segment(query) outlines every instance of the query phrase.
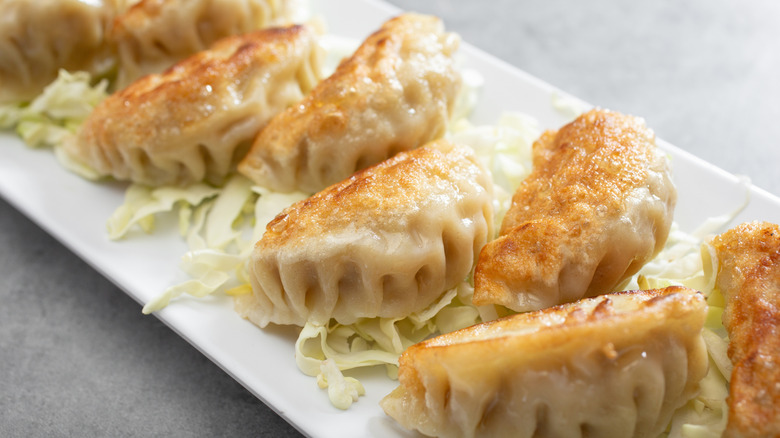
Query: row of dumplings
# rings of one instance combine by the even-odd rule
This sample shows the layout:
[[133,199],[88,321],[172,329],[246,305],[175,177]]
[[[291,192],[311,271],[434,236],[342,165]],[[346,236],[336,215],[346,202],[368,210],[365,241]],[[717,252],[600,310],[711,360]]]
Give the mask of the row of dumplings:
[[283,211],[270,224],[253,251],[250,266],[253,294],[237,297],[237,311],[257,324],[325,324],[332,319],[345,325],[371,317],[401,318],[422,310],[474,271],[474,305],[501,305],[522,314],[439,336],[410,348],[400,357],[399,387],[381,402],[386,413],[405,427],[433,436],[655,436],[667,426],[673,412],[695,395],[708,367],[707,351],[701,333],[708,309],[702,294],[681,288],[609,295],[663,247],[669,230],[676,195],[666,157],[655,148],[653,135],[639,119],[604,110],[592,110],[556,132],[548,132],[534,144],[534,172],[522,182],[505,217],[498,238],[494,239],[491,177],[470,148],[442,138],[358,172]]
[[[595,109],[556,131],[546,132],[533,146],[533,172],[518,188],[499,231],[494,229],[492,178],[469,145],[455,144],[444,135],[462,82],[453,62],[459,40],[434,17],[406,13],[388,21],[324,79],[317,32],[306,25],[288,25],[291,5],[281,1],[218,0],[206,1],[142,0],[133,6],[119,0],[102,2],[62,1],[4,1],[18,26],[0,40],[10,50],[0,50],[0,81],[0,100],[28,100],[55,76],[57,68],[82,69],[99,75],[117,67],[116,92],[100,104],[63,149],[75,160],[108,177],[150,185],[187,184],[202,181],[219,184],[236,169],[257,184],[279,192],[301,191],[315,195],[286,209],[273,220],[254,249],[249,265],[253,294],[237,296],[236,311],[258,325],[352,323],[362,318],[403,317],[426,308],[447,290],[474,274],[474,305],[499,305],[519,314],[434,338],[412,347],[400,358],[399,388],[383,400],[382,408],[402,425],[435,436],[655,436],[664,430],[674,410],[694,396],[709,364],[701,332],[708,309],[701,293],[683,288],[611,294],[663,248],[672,222],[676,195],[667,158],[655,146],[653,133],[636,117]],[[766,246],[753,250],[758,261],[770,256],[775,295],[732,279],[723,294],[762,298],[733,304],[743,313],[765,312],[753,302],[777,302],[778,260]],[[53,50],[44,50],[48,40],[30,34],[55,16],[72,33]],[[741,343],[734,358],[751,357],[751,351],[777,348],[777,335]],[[777,226],[763,224],[743,232],[774,236],[777,241]],[[751,339],[760,337],[737,322],[726,327]],[[725,260],[751,250],[742,248],[718,253]],[[777,373],[767,368],[758,372],[777,383]],[[740,264],[723,274],[725,278],[746,269]]]
[[459,43],[456,37],[443,31],[441,21],[434,17],[406,13],[385,23],[328,77],[322,80],[322,56],[315,31],[305,24],[276,27],[228,37],[170,67],[161,73],[143,76],[97,105],[74,138],[63,146],[69,157],[102,175],[149,185],[188,185],[202,180],[218,185],[236,168],[256,183],[279,192],[301,191],[313,193],[344,179],[357,170],[375,164],[403,150],[409,150],[443,135],[460,88],[460,75],[455,71],[453,55]]
[[[462,437],[657,437],[670,430],[669,422],[675,410],[689,402],[698,393],[700,380],[708,373],[708,352],[701,332],[709,310],[701,292],[678,286],[663,289],[609,293],[537,311],[517,314],[435,337],[408,348],[400,358],[399,386],[380,402],[385,412],[406,427],[431,436]],[[728,335],[728,357],[734,369],[718,368],[729,382],[725,419],[709,430],[690,428],[689,433],[734,437],[780,437],[780,276],[780,225],[759,221],[743,223],[706,241],[704,255],[715,258],[715,272],[706,272],[726,301],[722,321]],[[670,436],[685,436],[685,425],[676,424]]]
[[[518,187],[498,234],[494,240],[491,177],[470,148],[440,137],[403,151],[336,182],[286,209],[267,225],[266,233],[256,245],[249,265],[253,294],[237,297],[237,311],[257,324],[353,323],[362,318],[400,318],[424,309],[474,270],[474,305],[502,305],[520,314],[434,338],[409,348],[400,359],[399,387],[381,402],[386,413],[406,427],[434,436],[656,436],[665,430],[674,411],[694,397],[709,366],[702,330],[708,309],[702,293],[677,286],[659,290],[612,293],[665,246],[677,198],[667,157],[656,148],[654,136],[641,119],[597,108],[558,130],[546,132],[534,145],[534,171]],[[305,110],[334,103],[315,90],[300,104],[272,121],[285,119],[292,132],[322,128]],[[732,404],[730,432],[756,428],[746,413],[758,404],[755,399]],[[751,288],[721,286],[732,308],[764,313],[753,305]],[[760,350],[775,358],[776,338],[761,334]],[[758,233],[779,236],[776,224],[760,224]],[[766,249],[762,246],[748,263],[765,264]],[[724,262],[748,249],[742,248],[717,254]],[[720,272],[719,284],[740,271],[743,266]],[[379,123],[395,120],[392,111],[370,118]],[[742,241],[745,230],[739,229],[720,238]],[[742,357],[750,357],[753,345],[734,345]],[[351,145],[352,130],[336,134],[343,144]],[[758,372],[777,382],[776,372],[766,366]],[[352,100],[335,100],[348,109],[360,106]],[[730,333],[753,329],[726,323]],[[283,176],[269,186],[284,192]],[[320,143],[313,142],[305,155],[317,154]],[[334,152],[330,156],[335,167],[344,155]],[[770,403],[757,407],[773,413],[778,409]],[[329,91],[354,92],[344,84]],[[756,385],[736,378],[734,385]],[[363,167],[348,160],[350,171]],[[401,81],[401,89],[418,84]],[[768,250],[774,259],[780,246]],[[388,25],[412,16],[394,18]],[[375,129],[368,122],[361,129]]]
[[3,0],[0,4],[4,15],[0,24],[0,103],[29,101],[40,93],[44,87],[56,78],[59,70],[86,71],[97,77],[115,77],[115,89],[122,88],[144,74],[160,72],[174,63],[208,47],[220,38],[289,22],[304,13],[301,2],[289,0]]
[[[237,310],[256,324],[326,324],[332,319],[344,324],[378,316],[400,318],[427,307],[436,297],[474,271],[474,305],[502,305],[520,313],[429,339],[407,349],[399,360],[399,387],[381,401],[382,409],[403,426],[431,436],[458,437],[491,436],[534,437],[656,437],[666,430],[675,411],[696,397],[710,364],[702,332],[709,309],[702,292],[682,287],[612,293],[664,247],[671,224],[676,195],[666,156],[655,147],[653,134],[639,118],[594,109],[558,130],[546,132],[534,145],[534,169],[516,191],[497,238],[492,239],[491,177],[468,146],[455,144],[445,138],[399,154],[291,206],[274,219],[255,248],[250,265],[254,294],[238,297]],[[780,225],[757,222],[740,225],[708,242],[720,269],[710,274],[727,301],[723,322],[730,337],[729,354],[733,367],[725,433],[729,436],[777,436],[780,426],[780,323]]]

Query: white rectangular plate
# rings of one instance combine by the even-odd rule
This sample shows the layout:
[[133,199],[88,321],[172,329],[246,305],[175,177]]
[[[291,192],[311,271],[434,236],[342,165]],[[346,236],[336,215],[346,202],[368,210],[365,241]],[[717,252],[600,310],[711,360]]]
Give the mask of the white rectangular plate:
[[[363,371],[357,375],[366,387],[367,395],[345,412],[332,407],[325,391],[319,389],[314,379],[299,372],[294,361],[295,329],[275,327],[261,330],[236,315],[228,298],[213,297],[201,300],[183,298],[156,315],[306,435],[320,437],[390,437],[408,435],[383,414],[377,402],[397,385],[385,376],[383,368]],[[140,303],[145,303],[157,294],[184,278],[177,266],[187,247],[172,227],[151,235],[136,234],[133,238],[119,242],[109,241],[106,232],[105,221],[123,200],[125,184],[89,182],[61,168],[50,150],[31,150],[12,134],[0,132],[0,194]],[[477,123],[493,123],[502,111],[520,111],[534,116],[544,128],[557,128],[568,120],[552,107],[553,95],[565,93],[463,43],[461,51],[464,66],[479,71],[486,81],[472,119]],[[682,230],[691,231],[708,217],[728,213],[743,203],[747,191],[738,178],[664,142],[659,143],[672,157],[679,199],[675,217]],[[353,38],[362,39],[399,11],[382,3],[364,0],[318,0],[312,3],[315,13],[324,17],[330,33]],[[749,220],[780,222],[780,199],[764,191],[750,187],[750,202],[733,223]]]

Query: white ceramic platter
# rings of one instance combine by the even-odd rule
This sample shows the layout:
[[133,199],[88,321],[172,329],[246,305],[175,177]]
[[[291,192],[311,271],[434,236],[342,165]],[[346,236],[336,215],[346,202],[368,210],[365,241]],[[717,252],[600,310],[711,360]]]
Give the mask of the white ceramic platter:
[[[367,394],[345,412],[331,406],[325,391],[319,389],[314,379],[299,372],[294,361],[295,329],[274,327],[262,330],[235,315],[229,298],[213,297],[201,300],[182,299],[155,315],[162,320],[302,432],[312,437],[393,437],[407,434],[386,417],[377,403],[396,383],[385,377],[383,368],[360,372],[357,376],[365,385]],[[11,133],[0,133],[0,195],[54,236],[140,303],[145,303],[168,287],[185,278],[178,268],[179,259],[188,249],[173,228],[152,235],[136,234],[132,239],[116,242],[107,239],[105,221],[123,200],[124,184],[89,182],[63,169],[50,151],[29,149]],[[561,91],[463,43],[461,50],[463,66],[480,72],[486,81],[472,119],[477,123],[493,123],[502,111],[519,111],[532,115],[546,128],[557,128],[568,120],[552,106],[553,94],[564,95]],[[676,220],[683,230],[691,231],[707,217],[730,212],[744,202],[746,191],[738,178],[661,141],[673,160],[675,180],[679,190]],[[319,0],[311,2],[315,13],[323,17],[330,33],[361,40],[398,10],[382,3],[364,0]],[[749,204],[733,222],[757,219],[780,222],[780,199],[762,190],[751,188]]]

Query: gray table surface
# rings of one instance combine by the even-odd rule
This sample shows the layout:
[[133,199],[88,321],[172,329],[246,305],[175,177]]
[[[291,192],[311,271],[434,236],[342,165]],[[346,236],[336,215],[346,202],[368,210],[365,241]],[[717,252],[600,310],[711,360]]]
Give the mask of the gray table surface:
[[[400,8],[439,15],[450,30],[460,33],[464,40],[594,105],[643,116],[658,136],[730,172],[750,176],[755,185],[780,195],[780,25],[780,3],[773,0],[663,0],[636,2],[613,0],[536,2],[524,0],[462,1],[454,0],[392,0]],[[0,198],[0,436],[299,436],[297,431],[186,342],[152,316],[142,316],[139,305]]]

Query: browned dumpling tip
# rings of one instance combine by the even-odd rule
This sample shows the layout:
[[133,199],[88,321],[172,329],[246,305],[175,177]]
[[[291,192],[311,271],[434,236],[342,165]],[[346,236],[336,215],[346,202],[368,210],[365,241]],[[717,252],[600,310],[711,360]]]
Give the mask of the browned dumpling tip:
[[103,175],[150,185],[177,184],[183,185],[204,180],[219,184],[243,156],[257,133],[273,116],[301,99],[319,79],[318,49],[313,32],[303,26],[292,26],[285,28],[274,28],[220,40],[210,49],[192,56],[162,73],[146,76],[101,102],[82,126],[75,141],[66,143],[65,150],[72,157]]
[[708,356],[701,333],[707,312],[706,302],[700,293],[679,286],[660,290],[621,292],[587,299],[535,312],[520,314],[477,325],[424,341],[407,349],[400,358],[399,386],[380,402],[384,411],[406,428],[420,430],[424,435],[443,437],[655,437],[664,430],[674,411],[697,394],[699,381],[707,374]]
[[118,88],[123,88],[145,74],[160,73],[177,62],[208,48],[219,39],[234,35],[238,35],[273,26],[288,24],[290,0],[141,0],[115,19],[109,38],[115,44],[119,59]]
[[724,436],[733,437],[780,437],[780,225],[765,222],[753,222],[742,224],[714,238],[711,243],[716,252],[719,266],[715,284],[727,300],[722,321],[729,335],[728,355],[734,365],[730,381],[728,422]]
[[60,69],[72,71],[87,71],[95,75],[106,74],[114,66],[114,57],[106,38],[106,34],[117,11],[117,1],[105,0],[83,1],[77,0],[4,0],[0,4],[0,82],[0,103],[29,101],[41,93],[46,85],[55,80]]
[[654,136],[641,119],[604,110],[592,110],[557,131],[547,131],[533,146],[533,172],[520,185],[513,197],[511,206],[503,221],[499,236],[481,251],[475,274],[474,304],[500,304],[516,311],[529,311],[613,291],[659,252],[665,243],[672,221],[676,195],[667,158],[655,145]]
[[476,256],[492,231],[492,182],[488,171],[484,169],[471,149],[441,139],[421,148],[401,153],[289,207],[268,224],[265,234],[252,251],[249,268],[253,294],[239,296],[236,307],[239,313],[262,327],[270,323],[303,325],[307,322],[325,324],[332,319],[347,325],[363,317],[404,317],[426,308],[444,293],[466,279],[472,270]]
[[381,161],[401,151],[411,149],[443,136],[460,87],[460,75],[455,71],[453,55],[458,45],[458,37],[444,32],[442,22],[436,17],[408,13],[387,21],[376,33],[366,39],[353,56],[342,62],[334,73],[320,84],[299,104],[278,115],[258,136],[246,158],[240,164],[239,171],[258,184],[276,191],[287,192],[296,190],[313,193],[350,176],[353,172]]

